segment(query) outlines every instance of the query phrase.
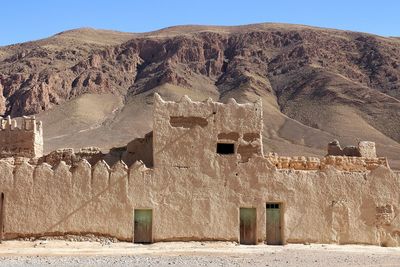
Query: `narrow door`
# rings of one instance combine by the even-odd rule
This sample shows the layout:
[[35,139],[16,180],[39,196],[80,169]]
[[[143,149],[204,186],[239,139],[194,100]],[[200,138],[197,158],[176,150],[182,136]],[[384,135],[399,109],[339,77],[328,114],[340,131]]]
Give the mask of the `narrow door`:
[[135,209],[134,212],[134,243],[152,243],[152,210],[148,209]]
[[257,241],[256,228],[256,208],[240,208],[240,243],[242,244],[251,245],[255,245]]
[[266,240],[267,244],[272,245],[282,245],[281,234],[281,214],[280,210],[281,204],[277,203],[267,203],[266,206]]
[[4,193],[1,193],[0,198],[0,244],[3,240],[4,236]]

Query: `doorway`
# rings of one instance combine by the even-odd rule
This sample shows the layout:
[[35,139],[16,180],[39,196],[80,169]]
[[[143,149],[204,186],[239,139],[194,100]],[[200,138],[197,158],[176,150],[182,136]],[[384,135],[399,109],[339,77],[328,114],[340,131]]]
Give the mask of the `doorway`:
[[0,196],[0,244],[3,241],[4,237],[4,207],[5,197],[3,191]]
[[135,209],[134,212],[134,243],[152,243],[152,210],[150,209]]
[[256,208],[240,208],[240,244],[251,245],[255,245],[257,242],[257,233],[256,235],[257,226],[256,219],[257,221]]
[[282,204],[280,203],[267,203],[266,206],[266,243],[269,245],[282,245],[282,240],[281,235],[282,237],[281,226],[281,210]]

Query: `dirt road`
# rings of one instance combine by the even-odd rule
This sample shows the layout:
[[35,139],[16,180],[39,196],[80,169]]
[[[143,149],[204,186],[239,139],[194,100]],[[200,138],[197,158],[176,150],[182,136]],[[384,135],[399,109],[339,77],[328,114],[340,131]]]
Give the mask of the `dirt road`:
[[149,245],[144,245],[129,243],[72,242],[60,240],[53,240],[49,241],[7,241],[0,245],[0,266],[128,266],[247,266],[251,267],[260,266],[351,266],[400,266],[400,248],[387,248],[372,246],[346,245],[341,246],[335,245],[322,245],[318,244],[304,245],[297,244],[282,246],[269,246],[265,245],[249,246],[238,245],[234,243],[220,242],[183,242],[157,243]]

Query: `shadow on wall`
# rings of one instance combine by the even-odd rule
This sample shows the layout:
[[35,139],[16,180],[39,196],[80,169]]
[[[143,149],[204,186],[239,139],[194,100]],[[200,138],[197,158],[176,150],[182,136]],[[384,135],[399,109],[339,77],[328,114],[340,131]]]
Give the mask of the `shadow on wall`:
[[[121,176],[114,180],[115,181],[109,180],[110,182],[107,187],[106,187],[97,193],[95,194],[89,199],[85,201],[61,218],[52,225],[51,225],[44,231],[45,235],[48,233],[54,233],[56,229],[66,223],[74,216],[80,212],[84,211],[84,209],[91,205],[93,205],[94,202],[98,201],[102,198],[107,198],[107,194],[109,194],[120,184],[126,182],[123,180],[127,177]],[[125,166],[121,167],[127,169],[127,167]],[[117,164],[112,167],[117,168],[116,167]],[[96,234],[94,231],[92,234]],[[103,234],[102,234],[104,236],[108,236]]]
[[128,167],[132,165],[135,161],[141,161],[149,168],[153,168],[153,130],[144,136],[144,138],[137,138],[128,143],[127,146],[118,148],[112,148],[109,153],[105,155],[104,159],[109,166],[113,166],[117,161],[122,160]]
[[85,159],[93,166],[102,159],[110,166],[112,166],[117,162],[121,160],[129,167],[136,161],[141,161],[149,168],[153,167],[153,148],[152,144],[153,140],[153,132],[151,131],[144,136],[144,138],[137,138],[128,143],[126,146],[113,148],[106,154],[102,153],[100,149],[95,147],[91,147],[83,148],[76,152],[71,148],[58,149],[38,159],[38,163],[47,163],[54,167],[58,165],[63,160],[67,165],[73,166],[77,164],[80,160]]

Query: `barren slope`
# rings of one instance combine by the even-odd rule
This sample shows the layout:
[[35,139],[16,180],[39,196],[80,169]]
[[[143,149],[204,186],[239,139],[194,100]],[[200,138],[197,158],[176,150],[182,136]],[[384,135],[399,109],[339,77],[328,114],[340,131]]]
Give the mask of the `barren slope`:
[[197,26],[179,26],[148,33],[135,34],[87,29],[81,29],[64,32],[43,40],[4,47],[0,47],[0,87],[3,97],[0,101],[0,111],[5,115],[19,116],[39,113],[38,117],[44,121],[46,152],[59,147],[77,147],[95,145],[104,149],[123,144],[151,130],[151,109],[153,92],[158,91],[164,98],[177,100],[185,93],[198,101],[208,97],[225,102],[230,96],[236,98],[239,102],[252,101],[259,97],[263,99],[265,127],[264,134],[265,152],[273,151],[287,155],[324,155],[327,142],[335,138],[346,144],[353,144],[362,139],[377,141],[379,155],[390,157],[393,166],[399,166],[400,136],[400,40],[396,38],[386,38],[369,34],[282,24],[255,24],[235,27]]

